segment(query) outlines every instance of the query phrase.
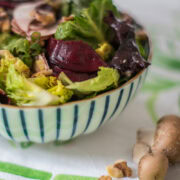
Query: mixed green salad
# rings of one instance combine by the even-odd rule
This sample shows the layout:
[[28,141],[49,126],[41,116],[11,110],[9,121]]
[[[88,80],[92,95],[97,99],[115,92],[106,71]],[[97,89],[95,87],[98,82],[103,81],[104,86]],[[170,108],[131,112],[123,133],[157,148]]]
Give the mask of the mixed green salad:
[[119,12],[111,0],[36,0],[32,1],[24,0],[13,0],[9,1],[0,1],[0,103],[21,106],[37,106],[60,105],[68,102],[92,97],[109,90],[116,88],[150,65],[147,61],[148,55],[148,40],[142,33],[142,27],[126,14]]

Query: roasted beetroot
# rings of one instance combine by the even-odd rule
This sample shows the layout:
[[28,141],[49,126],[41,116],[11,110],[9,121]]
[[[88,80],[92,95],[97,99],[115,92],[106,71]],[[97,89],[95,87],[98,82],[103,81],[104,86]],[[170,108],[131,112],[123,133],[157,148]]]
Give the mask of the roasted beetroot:
[[55,76],[59,76],[60,73],[63,72],[71,79],[71,81],[75,82],[79,82],[87,80],[91,78],[92,78],[96,77],[97,73],[85,73],[75,72],[63,69],[58,67],[59,66],[54,66],[53,71]]
[[49,60],[52,67],[53,69],[53,66],[57,66],[61,68],[75,72],[79,72],[88,73],[97,72],[99,68],[99,67],[103,66],[107,66],[107,65],[95,51],[87,44],[81,41],[70,41],[56,40],[51,38],[49,41],[48,50]]
[[104,19],[107,24],[115,31],[117,39],[116,38],[116,43],[119,42],[119,47],[115,55],[110,63],[110,66],[118,70],[119,70],[120,75],[129,78],[131,77],[142,70],[146,68],[150,65],[141,55],[137,46],[135,38],[135,29],[133,25],[128,22],[130,21],[121,21],[114,16],[112,12],[109,12],[108,16]]

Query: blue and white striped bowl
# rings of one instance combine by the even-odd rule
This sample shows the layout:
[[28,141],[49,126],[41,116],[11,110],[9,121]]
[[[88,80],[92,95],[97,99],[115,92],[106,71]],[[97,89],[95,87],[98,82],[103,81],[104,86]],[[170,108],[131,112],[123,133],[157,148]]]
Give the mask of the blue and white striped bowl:
[[[83,134],[88,134],[93,132],[103,125],[106,122],[117,117],[127,106],[128,104],[133,98],[141,87],[146,77],[148,69],[141,72],[122,86],[114,90],[109,91],[94,98],[78,101],[68,103],[60,106],[44,107],[19,107],[7,105],[0,105],[0,134],[7,139],[12,140],[18,142],[28,142],[45,143],[53,141],[66,141],[76,137]],[[149,41],[149,56],[148,61],[151,61],[151,44]]]
[[2,105],[1,104],[0,111],[0,134],[4,137],[11,140],[18,142],[26,142],[30,141],[38,143],[45,143],[56,140],[60,141],[64,141],[69,140],[78,136],[82,134],[86,134],[94,132],[96,130],[106,122],[113,118],[117,117],[127,106],[131,99],[135,96],[142,85],[147,73],[147,69],[133,79],[124,85],[124,86],[91,99],[81,101],[69,103],[61,106],[55,107],[24,108]]

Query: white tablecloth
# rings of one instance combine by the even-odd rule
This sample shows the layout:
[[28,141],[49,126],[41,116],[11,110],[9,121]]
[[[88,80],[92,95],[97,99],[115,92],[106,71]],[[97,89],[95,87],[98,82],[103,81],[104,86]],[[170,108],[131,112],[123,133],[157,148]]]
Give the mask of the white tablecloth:
[[[180,94],[180,88],[178,85],[171,88],[163,90],[155,96],[153,90],[148,92],[146,87],[144,92],[141,92],[137,98],[133,101],[118,119],[110,123],[108,123],[98,131],[91,135],[80,137],[68,144],[56,146],[54,144],[38,145],[33,145],[25,149],[16,144],[17,145],[11,143],[0,137],[0,161],[4,161],[46,171],[53,173],[53,178],[58,174],[72,174],[86,176],[99,177],[106,174],[105,167],[110,164],[119,159],[123,159],[128,161],[129,166],[133,168],[134,173],[132,178],[137,179],[136,171],[137,167],[132,161],[132,148],[136,138],[136,131],[141,127],[154,127],[152,119],[153,115],[151,104],[152,106],[153,97],[156,97],[155,109],[159,117],[169,113],[180,114],[180,108],[178,105],[178,97]],[[177,38],[174,33],[174,28],[178,27],[176,23],[180,14],[178,14],[178,10],[180,10],[180,4],[179,0],[153,0],[149,1],[141,0],[116,0],[120,8],[127,10],[138,18],[140,22],[144,23],[149,31],[155,39],[155,45],[162,48],[164,40],[169,39],[175,41]],[[154,64],[149,75],[149,82],[151,82],[154,77],[170,77],[171,80],[176,81],[180,81],[180,71],[169,70]],[[177,165],[169,169],[167,180],[180,180],[180,166]],[[14,180],[29,179],[10,174],[0,172],[0,179]],[[146,106],[148,98],[149,99],[148,103],[150,107],[148,110]],[[170,44],[169,48],[172,47]]]

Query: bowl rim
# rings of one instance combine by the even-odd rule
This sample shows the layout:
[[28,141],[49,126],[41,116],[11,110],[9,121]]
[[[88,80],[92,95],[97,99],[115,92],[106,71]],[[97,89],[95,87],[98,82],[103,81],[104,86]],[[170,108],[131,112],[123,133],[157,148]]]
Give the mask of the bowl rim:
[[[59,108],[71,105],[75,105],[81,103],[95,100],[102,97],[109,95],[107,94],[112,94],[114,92],[118,91],[126,86],[130,84],[134,81],[139,78],[139,76],[143,74],[149,67],[145,69],[144,69],[137,74],[125,83],[118,87],[119,88],[113,89],[108,91],[91,98],[79,100],[74,101],[65,103],[65,104],[58,105],[42,106],[19,106],[4,104],[0,104],[0,108],[5,108],[16,109],[20,110],[21,109],[40,109],[55,108]],[[149,55],[147,59],[147,61],[151,63],[152,61],[153,50],[152,45],[152,41],[149,34],[143,26],[143,29],[139,30],[139,33],[146,36],[148,40],[149,46]]]

